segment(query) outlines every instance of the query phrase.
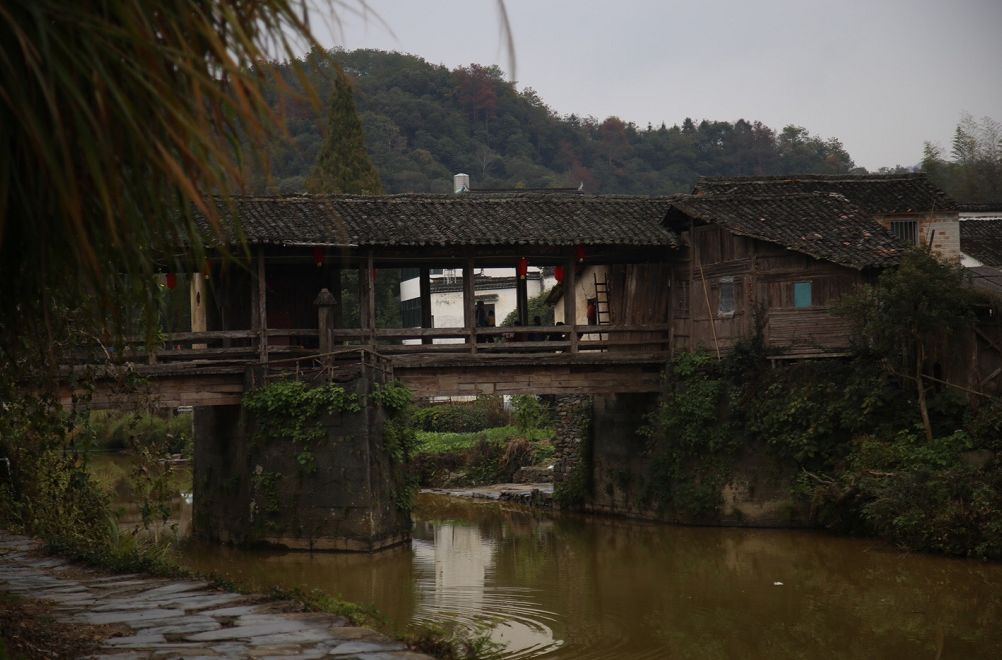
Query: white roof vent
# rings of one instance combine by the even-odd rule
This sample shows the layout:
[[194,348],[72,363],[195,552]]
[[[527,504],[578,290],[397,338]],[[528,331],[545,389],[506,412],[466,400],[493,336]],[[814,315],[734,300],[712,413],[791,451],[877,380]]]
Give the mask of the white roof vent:
[[460,173],[454,175],[454,193],[458,194],[460,193],[469,192],[470,188],[470,179],[468,174]]

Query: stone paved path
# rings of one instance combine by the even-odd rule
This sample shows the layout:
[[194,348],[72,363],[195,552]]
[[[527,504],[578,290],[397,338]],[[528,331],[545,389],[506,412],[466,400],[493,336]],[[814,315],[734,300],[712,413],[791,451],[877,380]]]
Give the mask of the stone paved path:
[[208,658],[231,657],[275,658],[333,658],[367,660],[426,660],[427,656],[407,651],[404,645],[366,628],[353,626],[343,618],[321,613],[281,613],[279,604],[255,602],[250,597],[211,589],[206,583],[190,580],[168,580],[135,575],[111,575],[73,565],[63,559],[43,556],[38,541],[0,531],[0,590],[53,603],[53,618],[72,624],[115,624],[123,633],[107,639],[96,658]]

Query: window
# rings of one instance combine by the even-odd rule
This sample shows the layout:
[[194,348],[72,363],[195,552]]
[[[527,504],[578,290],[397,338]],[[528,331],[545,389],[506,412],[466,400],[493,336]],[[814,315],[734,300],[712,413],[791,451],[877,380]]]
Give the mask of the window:
[[812,306],[812,282],[808,281],[795,282],[793,287],[794,308],[807,308]]
[[918,244],[918,224],[916,220],[895,220],[890,222],[890,229],[892,234],[907,244],[912,245]]
[[736,307],[735,296],[735,286],[733,277],[725,277],[720,279],[719,294],[718,316],[733,316]]
[[417,268],[404,268],[400,270],[400,275],[401,281],[405,281],[411,279],[419,277],[420,270]]

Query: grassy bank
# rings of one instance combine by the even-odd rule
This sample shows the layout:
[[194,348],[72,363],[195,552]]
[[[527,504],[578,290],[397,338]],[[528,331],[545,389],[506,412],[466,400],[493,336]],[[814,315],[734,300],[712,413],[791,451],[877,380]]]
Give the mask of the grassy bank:
[[422,487],[473,486],[511,482],[519,468],[545,463],[553,457],[552,430],[535,428],[523,429],[513,426],[506,426],[468,433],[419,432],[417,448],[411,459],[412,473]]

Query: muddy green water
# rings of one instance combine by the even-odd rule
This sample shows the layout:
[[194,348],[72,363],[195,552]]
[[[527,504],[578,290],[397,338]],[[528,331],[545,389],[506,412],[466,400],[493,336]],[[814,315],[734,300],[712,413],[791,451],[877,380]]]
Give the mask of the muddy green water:
[[349,600],[375,604],[398,630],[413,622],[458,621],[471,626],[487,624],[508,649],[505,657],[604,658],[1002,658],[1002,565],[902,554],[880,544],[810,532],[673,527],[603,519],[548,515],[422,495],[416,508],[413,544],[371,556],[251,552],[195,545],[187,550],[190,564],[263,588],[273,584],[320,588]]
[[422,494],[415,510],[412,544],[372,555],[250,551],[187,543],[186,560],[193,568],[211,570],[262,590],[274,585],[320,589],[351,601],[374,604],[397,631],[412,623],[458,622],[473,628],[486,626],[507,649],[504,657],[589,658],[1002,658],[1002,564],[904,554],[875,541],[842,538],[815,532],[676,527],[600,518],[552,515]]

